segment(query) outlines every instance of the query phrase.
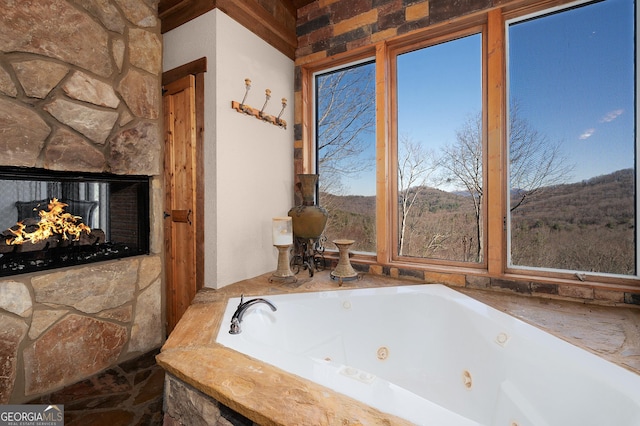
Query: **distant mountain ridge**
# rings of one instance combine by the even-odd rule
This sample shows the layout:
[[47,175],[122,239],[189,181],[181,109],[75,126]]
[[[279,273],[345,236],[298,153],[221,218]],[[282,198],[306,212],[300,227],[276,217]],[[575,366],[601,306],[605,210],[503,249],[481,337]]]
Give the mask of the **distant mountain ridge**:
[[[567,220],[567,209],[574,210],[573,221],[584,221],[591,224],[602,221],[606,217],[628,220],[633,219],[634,212],[629,210],[629,199],[635,196],[635,177],[633,169],[623,169],[609,174],[598,176],[576,183],[564,184],[541,188],[514,211],[514,215],[536,212],[539,220],[543,219],[551,222]],[[469,194],[462,192],[449,192],[430,187],[422,187],[415,205],[427,206],[430,212],[445,210],[452,211],[470,206]],[[375,196],[348,195],[340,196],[324,193],[320,197],[321,203],[346,213],[371,217],[375,215]],[[517,198],[526,191],[514,190],[511,197]]]

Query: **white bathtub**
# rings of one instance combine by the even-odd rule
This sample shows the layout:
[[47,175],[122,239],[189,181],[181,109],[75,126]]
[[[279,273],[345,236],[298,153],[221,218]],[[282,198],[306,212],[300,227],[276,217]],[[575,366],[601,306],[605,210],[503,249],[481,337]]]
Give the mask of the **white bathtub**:
[[373,407],[420,425],[502,425],[506,426],[585,425],[640,425],[640,376],[442,285],[418,285],[383,288],[329,291],[265,296],[279,308],[273,313],[266,304],[254,304],[245,313],[239,335],[228,334],[231,317],[239,302],[239,297],[229,301],[217,339],[218,343],[349,396]]

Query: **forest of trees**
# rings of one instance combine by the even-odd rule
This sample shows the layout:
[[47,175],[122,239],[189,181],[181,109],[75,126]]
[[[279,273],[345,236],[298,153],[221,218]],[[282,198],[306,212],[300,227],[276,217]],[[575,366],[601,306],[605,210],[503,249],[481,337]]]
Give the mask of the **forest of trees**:
[[[538,188],[511,215],[511,263],[517,266],[624,274],[635,274],[635,217],[634,170],[626,169],[580,182]],[[473,199],[467,194],[451,193],[428,187],[410,189],[419,192],[413,208],[407,218],[405,237],[405,252],[407,256],[466,261],[473,258],[476,234]],[[329,241],[347,235],[360,243],[358,250],[375,252],[375,196],[335,196],[324,193],[322,198],[330,204],[330,216],[325,233]],[[518,202],[525,194],[514,190],[512,203]]]

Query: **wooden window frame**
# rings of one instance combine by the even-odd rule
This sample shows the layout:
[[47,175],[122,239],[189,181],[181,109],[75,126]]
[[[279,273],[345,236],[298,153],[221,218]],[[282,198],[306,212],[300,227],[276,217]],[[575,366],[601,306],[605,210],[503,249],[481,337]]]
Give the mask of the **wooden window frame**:
[[[315,152],[313,75],[318,72],[375,56],[376,80],[376,207],[377,252],[375,256],[353,255],[354,261],[435,272],[481,275],[497,278],[553,283],[563,282],[581,285],[632,288],[640,287],[640,279],[634,276],[624,277],[594,276],[579,282],[574,275],[561,271],[515,270],[507,268],[507,233],[506,224],[507,206],[506,193],[508,185],[506,160],[508,150],[506,92],[507,86],[506,63],[506,20],[552,8],[572,4],[574,0],[543,0],[535,1],[515,2],[505,6],[485,10],[465,17],[435,25],[338,55],[301,65],[302,89],[301,97],[302,107],[303,173],[313,173]],[[393,201],[397,183],[397,172],[394,165],[396,140],[395,81],[395,58],[398,54],[461,37],[464,34],[482,33],[483,110],[484,164],[483,176],[485,180],[484,261],[478,264],[427,259],[409,259],[395,255],[394,244],[397,240],[397,205]]]
[[[486,22],[475,19],[455,30],[451,29],[443,34],[438,33],[434,35],[430,34],[410,42],[391,43],[388,49],[389,75],[390,119],[388,124],[390,135],[390,150],[388,167],[392,172],[389,178],[388,196],[390,200],[398,200],[398,178],[397,167],[398,161],[397,154],[398,150],[397,107],[397,93],[395,89],[397,85],[397,57],[403,54],[427,48],[473,35],[481,35],[481,51],[482,61],[481,65],[482,105],[482,112],[483,132],[482,136],[483,154],[483,182],[487,182],[487,172],[485,167],[487,156],[486,132],[487,124],[487,104],[486,59],[487,27]],[[487,269],[487,206],[486,196],[483,196],[482,204],[483,214],[482,220],[484,253],[482,262],[466,262],[443,259],[427,258],[417,258],[399,255],[396,249],[399,244],[398,226],[399,216],[397,204],[391,210],[391,224],[388,234],[391,254],[389,262],[401,264],[422,264],[460,267],[485,270]]]

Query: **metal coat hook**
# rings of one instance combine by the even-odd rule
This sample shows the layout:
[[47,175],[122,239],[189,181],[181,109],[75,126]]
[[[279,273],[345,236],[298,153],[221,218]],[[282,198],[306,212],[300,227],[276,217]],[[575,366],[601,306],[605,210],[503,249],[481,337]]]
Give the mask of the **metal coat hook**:
[[265,92],[265,96],[266,98],[262,108],[259,113],[259,117],[264,120],[267,121],[272,121],[272,117],[265,114],[264,115],[264,110],[271,97],[271,90],[266,88]]
[[244,96],[242,101],[240,104],[240,109],[245,112],[247,112],[246,110],[245,103],[248,93],[251,88],[251,80],[248,78],[247,78],[243,81],[245,81],[245,85],[246,87]]
[[277,117],[267,114],[264,112],[271,97],[271,90],[266,88],[265,93],[266,98],[261,110],[257,110],[257,109],[245,104],[249,91],[251,88],[251,80],[247,78],[244,80],[245,84],[245,93],[241,103],[232,100],[231,107],[237,111],[249,115],[251,115],[264,121],[278,126],[282,128],[286,129],[286,121],[281,119],[281,117],[286,107],[287,98],[282,98],[282,109]]
[[281,103],[282,101],[282,109],[279,114],[275,120],[275,121],[277,125],[285,128],[286,130],[286,122],[283,122],[285,121],[281,119],[281,117],[287,105],[287,100],[286,98],[282,98]]

